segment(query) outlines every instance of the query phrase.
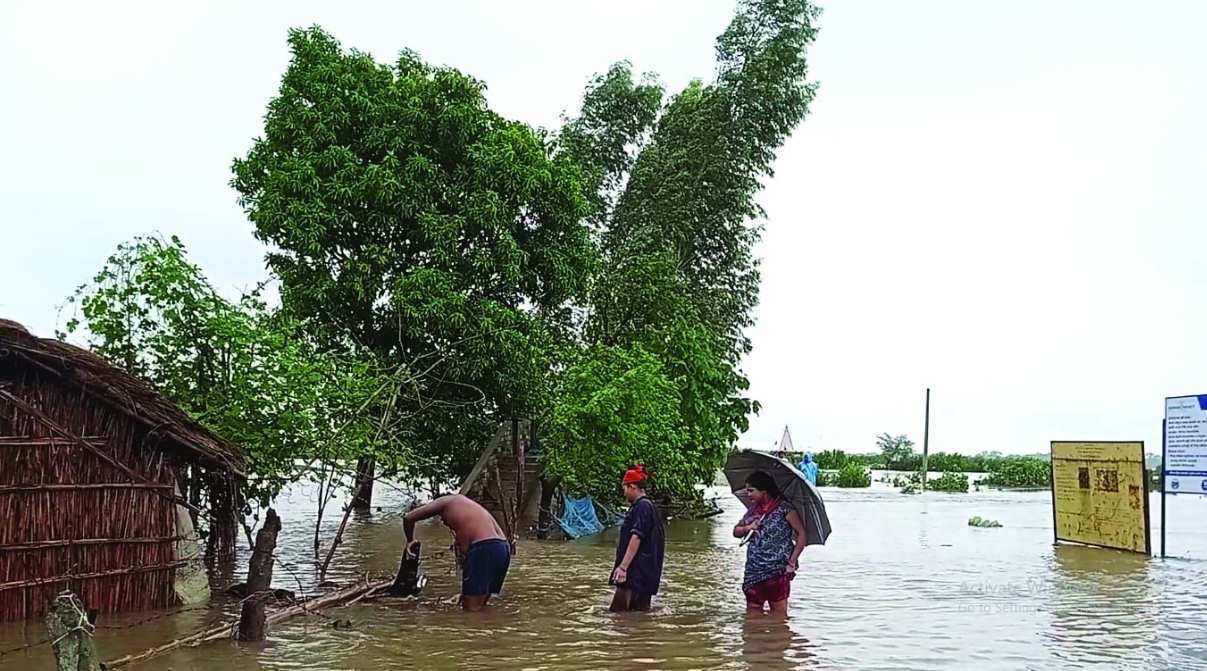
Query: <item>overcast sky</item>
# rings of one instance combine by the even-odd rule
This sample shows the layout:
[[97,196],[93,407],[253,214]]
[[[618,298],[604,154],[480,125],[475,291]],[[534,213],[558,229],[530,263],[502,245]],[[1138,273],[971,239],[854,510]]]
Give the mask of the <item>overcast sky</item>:
[[[821,90],[810,115],[779,156],[776,178],[759,198],[767,211],[762,299],[747,368],[762,409],[742,443],[768,447],[790,425],[796,445],[870,452],[879,432],[907,433],[921,446],[925,388],[932,387],[931,450],[1040,452],[1054,439],[1145,440],[1148,451],[1159,452],[1164,396],[1207,392],[1207,279],[1204,180],[1207,175],[1207,45],[1200,38],[1207,2],[835,0],[824,4],[820,37],[808,60]],[[213,282],[232,296],[265,277],[262,250],[228,186],[231,159],[247,151],[288,61],[287,29],[320,24],[344,44],[389,61],[403,47],[486,81],[491,105],[505,115],[552,128],[561,112],[575,109],[587,79],[621,58],[660,75],[673,91],[713,70],[713,43],[733,12],[731,0],[617,0],[609,3],[453,1],[177,0],[3,0],[0,13],[0,314],[50,336],[63,298],[92,275],[120,242],[153,231],[179,235]]]

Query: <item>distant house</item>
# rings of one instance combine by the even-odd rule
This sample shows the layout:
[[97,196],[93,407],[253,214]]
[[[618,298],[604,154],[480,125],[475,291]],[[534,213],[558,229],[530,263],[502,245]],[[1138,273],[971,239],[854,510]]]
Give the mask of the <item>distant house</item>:
[[[181,494],[189,483],[207,482],[230,493],[245,464],[242,452],[200,426],[180,409],[159,396],[147,383],[122,371],[88,351],[58,341],[36,338],[16,322],[0,320],[0,620],[26,619],[44,614],[56,594],[68,588],[80,596],[87,608],[105,612],[153,610],[209,597],[190,508]],[[233,507],[228,505],[213,524],[233,531]],[[211,489],[210,501],[223,499],[221,491]]]

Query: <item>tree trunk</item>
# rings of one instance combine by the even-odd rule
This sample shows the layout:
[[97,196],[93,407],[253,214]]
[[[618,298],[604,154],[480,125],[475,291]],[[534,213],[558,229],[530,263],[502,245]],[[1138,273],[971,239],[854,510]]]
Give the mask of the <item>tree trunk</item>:
[[537,535],[538,539],[548,539],[552,521],[552,515],[551,510],[553,497],[559,484],[560,478],[542,476],[540,481],[541,485],[540,506],[538,518],[538,524]]
[[247,585],[247,597],[243,602],[238,631],[238,639],[244,641],[262,641],[265,637],[265,626],[266,620],[265,601],[271,594],[271,582],[277,536],[281,528],[281,522],[274,509],[269,508],[266,514],[264,525],[258,532],[255,546],[250,561]]
[[420,558],[421,542],[414,541],[404,549],[398,572],[393,582],[386,591],[392,595],[402,597],[408,597],[418,595],[426,583],[426,579],[420,571]]
[[79,599],[71,593],[64,593],[57,598],[54,608],[47,614],[45,621],[56,660],[58,671],[98,671],[99,667],[95,652],[92,634],[93,627]]
[[356,492],[351,504],[352,509],[362,511],[370,511],[375,470],[375,463],[373,457],[362,457],[358,459],[357,468]]

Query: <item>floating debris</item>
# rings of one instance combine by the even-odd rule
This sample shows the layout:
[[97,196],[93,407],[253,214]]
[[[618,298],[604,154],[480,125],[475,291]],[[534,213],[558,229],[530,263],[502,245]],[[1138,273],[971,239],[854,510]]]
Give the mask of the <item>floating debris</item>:
[[978,516],[968,519],[968,525],[971,526],[981,528],[999,528],[1003,526],[999,522],[992,520],[984,519]]

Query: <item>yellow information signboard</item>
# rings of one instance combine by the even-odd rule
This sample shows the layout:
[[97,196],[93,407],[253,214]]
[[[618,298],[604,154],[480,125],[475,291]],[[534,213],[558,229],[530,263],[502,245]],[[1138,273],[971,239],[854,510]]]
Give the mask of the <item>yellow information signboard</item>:
[[1143,442],[1079,442],[1051,441],[1053,514],[1056,541],[1065,541],[1150,554],[1149,511]]

